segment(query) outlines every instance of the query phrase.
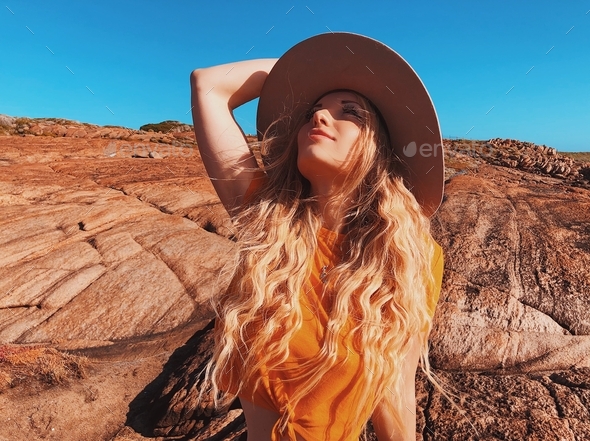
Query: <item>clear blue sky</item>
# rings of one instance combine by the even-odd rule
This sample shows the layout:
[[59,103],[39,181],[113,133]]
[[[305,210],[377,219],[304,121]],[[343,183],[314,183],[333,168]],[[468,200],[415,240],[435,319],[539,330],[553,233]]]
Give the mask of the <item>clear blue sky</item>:
[[[488,1],[416,1],[412,2],[290,1],[263,2],[229,1],[107,1],[95,2],[58,0],[44,1],[4,0],[0,12],[0,114],[35,117],[61,117],[85,122],[133,127],[169,119],[191,123],[189,75],[194,68],[253,58],[278,57],[299,41],[317,34],[331,31],[349,31],[377,38],[400,53],[418,72],[434,100],[444,136],[476,139],[513,138],[552,146],[565,151],[590,151],[590,0]],[[255,133],[255,101],[236,110],[236,117],[246,133]]]

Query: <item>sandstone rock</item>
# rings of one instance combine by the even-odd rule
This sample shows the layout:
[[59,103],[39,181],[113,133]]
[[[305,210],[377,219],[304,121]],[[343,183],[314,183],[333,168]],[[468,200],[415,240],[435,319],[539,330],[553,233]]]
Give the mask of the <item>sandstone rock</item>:
[[40,136],[43,135],[44,131],[47,130],[47,126],[46,126],[39,124],[33,124],[30,129],[30,133],[36,136]]
[[187,139],[194,140],[194,133],[191,128],[191,130],[189,131],[177,132],[173,132],[172,135],[174,138],[181,139]]
[[[590,167],[565,159],[548,148],[514,140],[489,140],[494,150],[449,140],[448,177],[445,199],[433,222],[433,232],[445,251],[444,283],[431,337],[431,360],[446,389],[459,397],[459,410],[444,400],[442,394],[418,376],[418,428],[424,439],[532,439],[585,439],[589,437],[590,331],[588,290],[590,203]],[[131,135],[124,128],[88,128],[86,138],[33,136],[0,138],[2,165],[0,175],[0,342],[53,344],[63,348],[125,352],[133,348],[154,348],[171,335],[175,335],[212,316],[207,301],[227,285],[230,275],[224,267],[234,254],[232,223],[214,194],[196,149],[181,149],[160,143],[183,138],[151,132],[158,145],[144,140],[141,149],[168,157],[165,161],[140,161],[129,158],[137,144],[119,139]],[[209,400],[197,401],[198,374],[212,348],[207,328],[176,353],[160,377],[133,401],[128,424],[151,424],[151,434],[169,439],[238,439],[245,431],[238,406],[226,414],[213,412]],[[74,124],[32,122],[28,130],[56,135]],[[562,173],[562,179],[550,177],[540,166]],[[490,166],[493,161],[513,168]],[[524,162],[531,171],[518,170]],[[164,153],[160,146],[172,147]]]
[[140,426],[150,431],[156,436],[186,436],[192,439],[203,439],[207,436],[211,437],[220,432],[241,432],[245,427],[245,422],[241,412],[227,414],[227,411],[216,411],[213,404],[213,397],[206,394],[200,399],[198,393],[203,383],[203,371],[212,354],[213,335],[212,337],[213,321],[208,326],[194,335],[183,347],[179,348],[171,358],[164,371],[169,381],[162,383],[155,383],[152,393],[148,396],[142,397],[141,402],[133,406],[133,410],[128,417],[128,424],[132,426]]
[[75,138],[84,138],[87,136],[87,132],[85,130],[81,129],[76,129],[72,134],[71,136]]
[[16,118],[6,115],[0,114],[0,125],[1,127],[12,128],[14,127]]
[[60,125],[55,125],[57,126],[52,127],[51,132],[53,135],[58,136],[66,136],[67,132],[67,129],[64,127]]
[[[493,153],[487,162],[491,164],[500,165],[552,176],[576,182],[581,185],[586,186],[589,180],[579,172],[579,167],[573,159],[559,154],[554,148],[536,145],[532,143],[513,140],[505,140],[497,139],[491,139],[487,142],[491,147]],[[517,159],[517,162],[506,160],[507,156],[511,159]]]
[[147,149],[134,149],[134,154],[133,152],[132,157],[137,158],[149,158],[150,156],[150,152],[147,151]]
[[149,153],[149,157],[152,158],[157,159],[161,159],[163,158],[161,154],[156,151],[152,151]]
[[435,231],[446,253],[446,269],[443,290],[444,294],[439,305],[432,335],[432,361],[436,367],[444,369],[500,369],[511,371],[565,369],[572,366],[590,367],[590,322],[586,313],[590,305],[587,295],[590,249],[585,225],[590,225],[590,191],[569,192],[550,177],[529,183],[521,180],[519,173],[480,165],[479,173],[455,177],[447,187],[445,201],[436,216]]
[[165,213],[175,213],[187,217],[204,229],[228,238],[234,235],[232,225],[223,208],[218,202],[217,196],[210,194],[195,192],[186,186],[179,187],[175,184],[161,183],[156,186],[139,182],[123,186],[122,190],[127,194],[137,196],[140,200],[156,206]]
[[[195,314],[194,305],[175,276],[162,261],[146,251],[142,251],[132,258],[117,265],[77,295],[68,303],[43,323],[23,334],[17,341],[21,343],[29,343],[50,341],[58,335],[60,339],[75,340],[96,340],[111,341],[164,332],[186,323]],[[146,286],[150,286],[153,293],[159,293],[157,302],[154,302],[154,297],[146,292]],[[81,322],[79,317],[85,317]]]
[[99,233],[91,241],[92,246],[98,251],[104,262],[110,266],[111,264],[118,263],[131,258],[143,251],[142,246],[134,240],[132,235],[128,232],[121,232],[117,233],[109,231],[105,231],[104,233]]
[[134,134],[129,137],[129,140],[145,141],[149,141],[151,137],[150,135],[144,134]]
[[[507,439],[570,440],[574,441],[587,439],[590,435],[590,420],[588,410],[590,391],[588,384],[590,377],[590,369],[578,369],[551,374],[503,375],[493,375],[489,373],[454,372],[445,372],[437,371],[437,375],[447,387],[447,392],[454,393],[458,399],[458,409],[451,405],[439,391],[429,385],[425,411],[425,425],[422,438],[427,441],[452,439],[461,440],[487,439],[492,440]],[[582,379],[586,382],[582,388],[569,382],[566,387],[558,382],[572,377]]]
[[77,127],[66,127],[66,135],[64,136],[71,137],[75,137],[73,136],[76,131],[79,130]]
[[551,172],[553,168],[552,164],[548,164],[546,165],[545,165],[543,170],[544,170],[545,173],[549,173]]
[[[151,190],[150,185],[135,188],[139,196],[125,194],[111,185],[103,186],[92,180],[104,176],[121,183],[154,179],[156,183],[162,178],[125,164],[126,159],[108,159],[112,171],[96,173],[96,161],[109,141],[101,140],[84,150],[67,143],[81,143],[70,137],[52,140],[53,151],[36,136],[35,143],[3,146],[8,155],[14,148],[13,163],[3,168],[0,174],[0,193],[5,196],[0,223],[0,275],[0,342],[34,343],[56,341],[63,347],[107,345],[116,340],[147,338],[181,327],[193,320],[210,314],[207,300],[226,284],[229,276],[220,278],[218,273],[233,253],[233,242],[206,231],[183,214],[203,207],[213,217],[214,210],[228,221],[227,214],[211,194],[212,189],[206,178],[195,178],[205,174],[201,164],[173,158],[161,173],[170,183],[170,178],[202,182],[186,193],[196,195],[180,204],[171,204],[167,213],[156,205],[140,201]],[[62,159],[75,150],[89,159]],[[32,157],[51,162],[51,166],[28,162]],[[172,196],[182,188],[173,184],[168,190]],[[170,170],[176,170],[177,178],[170,175]],[[216,221],[220,226],[226,221]]]
[[120,127],[101,127],[89,124],[82,124],[76,121],[71,121],[63,119],[31,118],[15,118],[0,114],[4,123],[0,124],[2,134],[9,134],[13,132],[25,136],[43,136],[84,138],[88,139],[105,138],[116,140],[125,140],[150,142],[161,144],[184,146],[196,144],[192,126],[179,123],[171,130],[164,132],[148,132],[141,130],[133,130]]
[[90,138],[100,138],[101,136],[101,130],[99,129],[92,129],[94,130],[89,130],[87,133],[87,137]]

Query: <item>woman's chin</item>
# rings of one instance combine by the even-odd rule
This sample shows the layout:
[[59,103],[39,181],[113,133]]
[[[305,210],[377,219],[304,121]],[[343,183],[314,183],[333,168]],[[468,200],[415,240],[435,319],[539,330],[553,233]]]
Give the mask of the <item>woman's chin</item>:
[[323,161],[316,157],[307,155],[303,158],[298,158],[297,165],[299,172],[307,179],[311,181],[319,176],[326,174],[330,167]]

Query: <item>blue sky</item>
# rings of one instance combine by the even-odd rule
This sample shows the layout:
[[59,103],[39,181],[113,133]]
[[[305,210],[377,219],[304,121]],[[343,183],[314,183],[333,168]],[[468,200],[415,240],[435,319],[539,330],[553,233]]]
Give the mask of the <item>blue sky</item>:
[[[417,71],[433,98],[444,136],[476,139],[513,138],[552,146],[564,151],[590,151],[590,0],[549,1],[429,1],[397,2],[308,1],[245,2],[158,1],[98,2],[54,0],[50,2],[15,0],[5,0],[0,11],[0,113],[16,116],[59,117],[104,125],[109,124],[136,128],[147,123],[171,119],[191,123],[189,75],[194,68],[254,58],[278,57],[302,39],[328,31],[351,31],[380,40],[401,54]],[[236,118],[246,133],[255,133],[255,100],[236,110]]]

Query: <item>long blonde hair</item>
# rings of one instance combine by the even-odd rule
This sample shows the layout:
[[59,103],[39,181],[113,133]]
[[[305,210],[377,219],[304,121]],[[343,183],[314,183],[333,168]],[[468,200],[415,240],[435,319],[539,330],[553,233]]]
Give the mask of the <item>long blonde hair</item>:
[[[427,305],[427,285],[432,282],[430,264],[434,250],[429,221],[412,194],[405,186],[398,170],[402,165],[389,144],[386,129],[376,110],[366,98],[354,92],[367,114],[355,148],[358,153],[342,187],[341,199],[354,199],[342,221],[345,235],[342,260],[329,272],[326,286],[338,287],[332,293],[334,300],[325,335],[319,355],[309,362],[309,373],[290,402],[292,408],[321,381],[322,377],[337,361],[338,336],[352,315],[356,318],[351,338],[365,368],[361,391],[363,402],[373,399],[373,406],[385,401],[399,426],[403,427],[401,392],[402,386],[401,371],[412,338],[431,326],[431,314]],[[206,370],[213,394],[222,404],[228,402],[217,386],[234,356],[239,355],[241,371],[239,390],[247,383],[260,381],[259,368],[276,369],[288,356],[289,343],[302,324],[300,294],[311,273],[310,261],[316,250],[321,221],[314,198],[310,196],[310,185],[297,168],[297,133],[303,121],[293,122],[295,130],[287,132],[276,129],[291,125],[282,120],[268,130],[260,148],[266,164],[266,182],[249,198],[235,218],[239,252],[233,265],[236,272],[230,289],[214,301],[219,320],[214,355]],[[426,336],[421,340],[422,367],[429,372]],[[351,427],[360,422],[360,405],[357,414],[351,416]],[[286,427],[290,415],[283,413],[280,427]]]

